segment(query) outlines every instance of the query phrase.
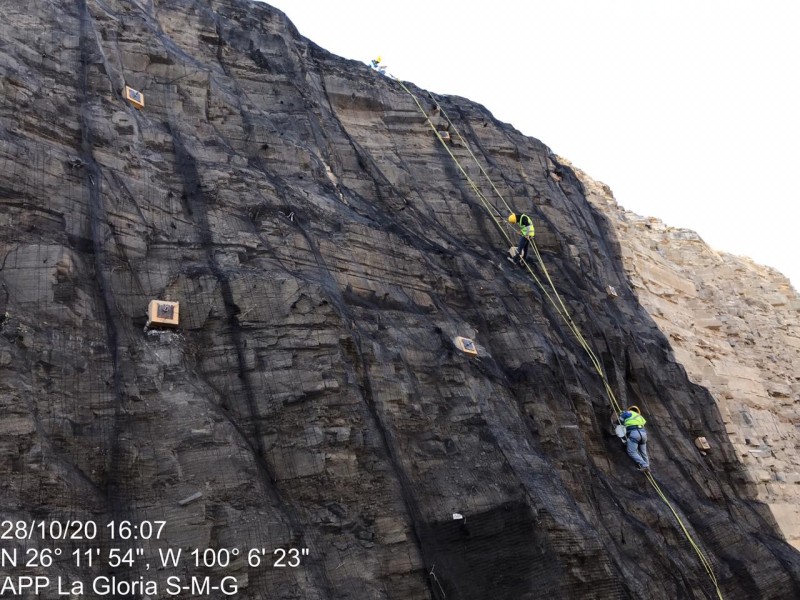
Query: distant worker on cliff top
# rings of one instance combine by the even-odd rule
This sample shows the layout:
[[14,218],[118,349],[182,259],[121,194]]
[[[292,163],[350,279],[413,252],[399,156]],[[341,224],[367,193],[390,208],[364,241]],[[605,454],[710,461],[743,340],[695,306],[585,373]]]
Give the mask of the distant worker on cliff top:
[[521,266],[522,260],[526,255],[530,240],[534,237],[534,227],[532,219],[527,214],[522,214],[518,217],[516,213],[512,213],[508,218],[508,222],[512,224],[518,224],[520,228],[520,232],[521,236],[516,249],[516,255],[512,258],[510,255],[507,259],[516,265]]
[[620,414],[620,422],[625,426],[627,437],[627,453],[636,463],[641,471],[649,472],[649,460],[647,452],[647,434],[644,427],[646,420],[641,416],[638,406],[632,406]]
[[378,56],[370,62],[370,66],[375,70],[382,74],[385,74],[387,67],[381,64],[382,62],[382,57]]

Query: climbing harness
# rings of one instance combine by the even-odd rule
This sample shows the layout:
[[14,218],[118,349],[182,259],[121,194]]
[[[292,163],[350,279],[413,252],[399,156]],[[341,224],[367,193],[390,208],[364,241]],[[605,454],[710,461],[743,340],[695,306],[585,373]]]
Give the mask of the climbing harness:
[[[549,291],[527,262],[521,259],[532,278],[575,337],[585,352],[601,380],[607,395],[616,415],[620,414],[622,410],[604,373],[601,363],[573,320],[554,284],[533,238],[530,238],[530,246],[533,248],[537,263],[549,286]],[[500,231],[510,243],[514,242],[506,230],[499,210],[491,204],[466,171],[424,109],[416,95],[401,81],[392,75],[386,74],[392,79],[397,82],[404,91],[410,95],[438,139],[467,181]],[[718,600],[723,600],[722,593],[710,562],[692,536],[681,518],[649,470],[644,470],[645,476],[653,488],[672,513],[689,543],[694,550],[713,584]],[[433,95],[428,93],[435,104],[436,109],[448,122],[448,130],[452,130],[466,149],[509,213],[514,214],[506,201],[471,150],[469,146]],[[618,427],[624,427],[620,421]]]

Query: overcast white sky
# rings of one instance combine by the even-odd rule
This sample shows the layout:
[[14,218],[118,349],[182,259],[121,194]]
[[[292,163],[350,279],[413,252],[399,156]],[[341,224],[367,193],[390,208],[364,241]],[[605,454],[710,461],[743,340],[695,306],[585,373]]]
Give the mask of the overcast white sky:
[[713,248],[745,256],[780,270],[800,289],[800,193],[795,179],[800,173],[800,0],[537,0],[495,0],[491,2],[456,0],[403,0],[391,3],[357,0],[273,0],[268,3],[283,11],[306,37],[335,54],[365,62],[380,53],[392,74],[436,93],[460,95],[485,105],[497,118],[538,139],[595,179],[610,185],[620,205],[639,214],[658,217],[669,225],[694,229]]

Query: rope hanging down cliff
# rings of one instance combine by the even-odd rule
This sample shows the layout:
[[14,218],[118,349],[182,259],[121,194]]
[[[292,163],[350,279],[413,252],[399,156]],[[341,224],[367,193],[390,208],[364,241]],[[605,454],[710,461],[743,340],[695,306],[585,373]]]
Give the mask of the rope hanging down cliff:
[[[623,412],[618,402],[596,355],[573,320],[554,284],[546,267],[535,241],[531,240],[537,262],[549,285],[550,292],[544,285],[528,263],[523,260],[523,264],[547,299],[573,333],[590,360],[601,380],[609,400],[617,415]],[[395,81],[410,95],[438,139],[465,178],[504,237],[512,244],[512,239],[503,226],[504,221],[499,212],[488,200],[465,170],[427,114],[418,99],[401,80],[389,75]],[[712,582],[719,600],[723,600],[722,593],[710,562],[693,538],[683,521],[662,490],[651,473],[647,471],[646,476],[650,484],[672,513],[689,543],[694,550]],[[514,212],[470,149],[469,145],[433,96],[429,94],[439,110],[470,155],[501,201],[508,212]]]

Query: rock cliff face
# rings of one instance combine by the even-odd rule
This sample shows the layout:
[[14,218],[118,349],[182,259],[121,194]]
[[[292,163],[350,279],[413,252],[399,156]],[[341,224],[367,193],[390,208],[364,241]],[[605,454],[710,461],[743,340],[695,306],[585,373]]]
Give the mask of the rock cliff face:
[[637,297],[669,340],[676,358],[687,370],[691,380],[708,389],[714,397],[739,458],[747,468],[740,475],[743,481],[756,486],[758,497],[768,504],[787,540],[800,549],[800,298],[785,276],[746,259],[713,251],[692,231],[667,227],[656,219],[644,218],[619,208],[608,188],[576,169],[589,200],[609,217],[622,246],[623,262]]
[[[491,215],[506,215],[499,199],[487,211],[399,83],[327,53],[299,35],[284,15],[265,5],[234,1],[31,0],[4,4],[0,40],[0,316],[0,462],[2,519],[23,523],[0,548],[62,548],[51,566],[4,566],[10,577],[35,574],[80,581],[103,576],[158,584],[157,594],[143,586],[130,596],[166,596],[167,577],[236,577],[239,598],[340,599],[717,598],[713,584],[674,516],[608,432],[609,406],[601,380],[561,317],[526,271],[514,269],[502,258],[507,246]],[[796,380],[746,399],[736,390],[768,379],[736,365],[742,346],[708,349],[714,370],[697,371],[688,333],[681,346],[652,305],[663,292],[642,293],[642,268],[624,230],[589,201],[580,177],[542,144],[493,119],[484,108],[459,97],[437,99],[469,143],[449,147],[488,198],[494,198],[467,151],[473,151],[509,204],[534,216],[542,256],[577,325],[595,351],[620,402],[641,406],[648,419],[655,477],[713,569],[725,599],[800,597],[800,554],[783,540],[768,504],[789,503],[790,468],[776,466],[766,492],[742,461],[743,440],[727,437],[749,404],[750,453],[764,447],[759,405],[796,402]],[[150,299],[179,301],[181,326],[175,331],[142,330]],[[43,540],[45,533],[25,523],[97,522],[97,539]],[[159,536],[140,529],[111,539],[110,522],[167,522]],[[295,569],[271,567],[274,548],[308,549]],[[674,278],[699,310],[718,301],[687,278]],[[179,566],[155,570],[159,550],[185,551]],[[726,376],[732,395],[727,404],[701,386]],[[108,553],[117,547],[141,549],[135,560],[112,567]],[[426,93],[410,86],[437,127],[447,125]],[[455,348],[455,335],[476,340],[477,358]],[[145,94],[141,111],[123,98],[125,84]],[[678,328],[697,318],[688,308],[671,308]],[[196,566],[187,554],[213,548],[212,564]],[[75,562],[75,551],[99,553],[93,568]],[[713,450],[703,457],[692,443],[697,434],[707,436]],[[722,346],[713,327],[698,325],[704,341]],[[698,254],[713,278],[712,255]],[[239,549],[226,566],[220,550]],[[797,324],[785,291],[787,322]]]

